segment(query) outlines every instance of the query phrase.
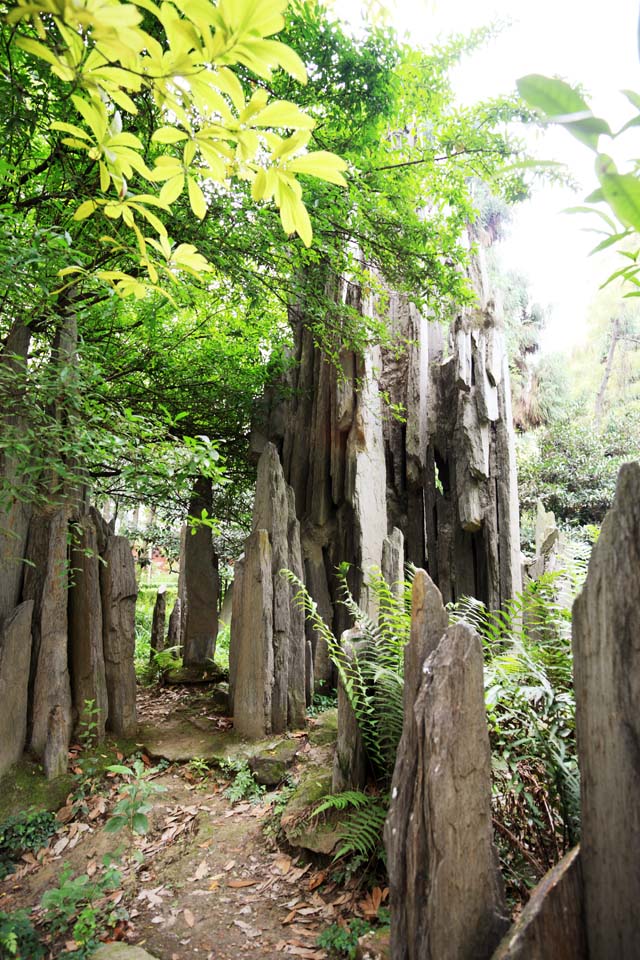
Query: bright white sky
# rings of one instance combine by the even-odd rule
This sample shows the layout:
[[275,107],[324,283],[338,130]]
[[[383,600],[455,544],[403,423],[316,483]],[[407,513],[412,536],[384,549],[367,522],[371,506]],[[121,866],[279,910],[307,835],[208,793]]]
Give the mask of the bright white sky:
[[[473,55],[454,74],[455,90],[463,103],[511,91],[518,77],[531,73],[559,75],[570,82],[580,82],[592,96],[591,105],[616,128],[630,118],[633,109],[619,92],[623,88],[640,91],[640,67],[637,50],[637,20],[640,4],[635,0],[412,0],[396,0],[394,19],[400,31],[409,31],[412,43],[428,46],[433,40],[453,32],[465,32],[498,19],[512,22],[485,50]],[[533,200],[518,207],[508,240],[501,244],[503,262],[524,272],[529,278],[534,299],[553,308],[542,345],[548,350],[566,349],[579,342],[584,334],[587,308],[600,283],[608,274],[608,262],[599,255],[589,258],[588,253],[601,237],[583,231],[587,218],[561,213],[565,207],[577,205],[597,185],[593,171],[593,155],[563,130],[549,130],[537,141],[535,149],[540,158],[565,161],[585,188],[577,194],[555,187],[540,188]],[[606,146],[622,167],[625,159],[640,156],[640,133],[633,131],[621,138],[615,149]],[[339,0],[334,9],[339,16],[356,20],[357,0]]]

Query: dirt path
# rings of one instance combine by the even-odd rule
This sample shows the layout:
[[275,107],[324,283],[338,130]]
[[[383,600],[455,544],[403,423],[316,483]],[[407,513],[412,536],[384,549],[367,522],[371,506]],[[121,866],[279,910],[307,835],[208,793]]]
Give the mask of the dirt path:
[[[356,910],[357,892],[342,889],[332,882],[326,864],[311,855],[279,848],[267,828],[275,824],[274,811],[283,799],[282,792],[268,792],[256,803],[232,803],[225,795],[225,785],[213,773],[201,781],[187,764],[175,762],[152,780],[164,790],[151,798],[150,829],[146,836],[125,840],[127,857],[136,849],[141,860],[134,882],[130,877],[112,897],[115,906],[125,907],[129,918],[120,925],[119,936],[146,949],[160,960],[185,960],[193,956],[216,960],[236,960],[240,955],[269,959],[289,954],[319,960],[327,955],[316,946],[317,934],[341,915]],[[108,833],[104,828],[119,792],[120,781],[113,779],[104,794],[91,798],[88,812],[61,824],[48,849],[35,858],[27,858],[19,870],[0,884],[0,910],[37,906],[43,892],[58,883],[62,865],[69,864],[75,874],[100,875],[103,854],[113,851],[121,836]],[[142,729],[166,738],[173,724],[180,722],[184,732],[185,706],[196,737],[202,737],[204,719],[223,732],[225,721],[213,715],[203,692],[167,690],[164,694],[142,692],[140,700]],[[304,763],[315,750],[327,749],[309,744],[306,737],[298,734],[299,763]],[[51,955],[64,957],[65,947],[60,946]],[[64,820],[71,810],[58,814]],[[180,748],[189,752],[185,741]]]

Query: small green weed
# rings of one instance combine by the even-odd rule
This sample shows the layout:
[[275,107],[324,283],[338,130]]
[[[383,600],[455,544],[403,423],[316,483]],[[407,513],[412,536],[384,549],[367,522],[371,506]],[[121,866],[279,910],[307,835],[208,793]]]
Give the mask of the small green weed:
[[314,693],[312,704],[307,709],[307,717],[315,717],[329,709],[335,708],[337,705],[337,694],[330,694]]
[[259,802],[265,791],[265,787],[257,784],[246,760],[238,760],[228,759],[221,762],[220,766],[226,776],[234,777],[231,783],[224,792],[225,796],[232,802],[238,802],[244,800],[248,800],[252,802]]
[[326,928],[318,937],[316,942],[319,947],[326,950],[332,960],[355,960],[359,937],[360,937],[374,929],[373,925],[367,921],[359,918],[354,918],[348,923],[335,923]]
[[55,832],[58,825],[54,815],[47,811],[38,811],[30,810],[9,818],[0,825],[0,880],[13,871],[13,866],[25,852],[35,852],[45,845],[50,838]]
[[62,871],[59,885],[43,894],[41,901],[44,921],[48,929],[55,938],[62,935],[71,936],[80,947],[75,954],[78,958],[86,956],[97,946],[98,938],[103,929],[110,927],[127,914],[115,909],[106,899],[107,895],[118,888],[122,879],[120,871],[113,865],[108,866],[103,874],[97,879],[92,879],[84,873],[74,878],[70,867],[66,865]]
[[201,757],[193,757],[189,762],[187,766],[189,771],[193,776],[201,779],[202,780],[206,778],[210,774],[211,770],[209,763],[207,760]]
[[120,789],[120,798],[114,808],[113,813],[105,825],[105,832],[116,833],[127,827],[131,834],[143,835],[148,832],[149,824],[147,813],[152,809],[148,799],[157,793],[164,792],[166,788],[160,785],[149,782],[149,777],[158,771],[154,768],[147,770],[141,760],[136,759],[130,768],[119,764],[109,766],[107,770],[128,778],[128,782],[122,785]]
[[26,911],[21,910],[10,913],[0,911],[0,960],[41,960],[45,954],[45,949]]

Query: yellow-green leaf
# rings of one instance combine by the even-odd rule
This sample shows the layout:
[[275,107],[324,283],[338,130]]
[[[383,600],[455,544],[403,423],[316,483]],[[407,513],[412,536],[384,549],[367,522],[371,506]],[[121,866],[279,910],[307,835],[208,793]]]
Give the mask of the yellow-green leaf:
[[343,186],[347,185],[341,172],[347,168],[346,162],[335,154],[327,151],[315,151],[296,158],[288,162],[287,169],[291,172],[307,174]]
[[207,204],[202,190],[199,185],[193,178],[188,178],[188,191],[190,204],[193,212],[198,219],[203,219],[207,211]]
[[171,126],[165,126],[155,130],[151,138],[153,142],[165,144],[173,144],[184,140],[188,138],[188,133]]
[[78,207],[73,216],[73,220],[79,221],[83,220],[92,215],[97,207],[97,203],[92,200],[86,200]]
[[166,181],[161,190],[159,196],[160,200],[167,204],[173,203],[182,193],[184,186],[184,176],[182,174]]
[[294,104],[287,101],[277,100],[270,103],[250,121],[252,126],[265,127],[279,127],[312,130],[317,122]]

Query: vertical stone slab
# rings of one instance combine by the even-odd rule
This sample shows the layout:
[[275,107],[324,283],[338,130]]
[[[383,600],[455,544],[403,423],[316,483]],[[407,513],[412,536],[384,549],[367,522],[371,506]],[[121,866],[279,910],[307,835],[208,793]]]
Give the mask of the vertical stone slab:
[[[289,728],[299,728],[305,726],[307,704],[305,614],[303,609],[295,600],[297,589],[293,584],[289,584],[289,611],[290,625],[288,650],[287,721]],[[287,487],[288,517],[288,567],[301,581],[304,576],[300,536],[300,527],[295,512],[295,496],[292,488]]]
[[71,732],[71,689],[68,665],[68,579],[67,556],[68,513],[65,508],[34,515],[31,520],[26,554],[28,562],[23,589],[23,600],[33,600],[32,633],[32,648],[30,686],[29,745],[38,757],[43,757],[48,734],[49,715],[55,706],[60,706],[63,726],[68,745]]
[[272,616],[273,665],[272,714],[272,729],[275,734],[287,730],[289,673],[289,655],[292,593],[289,581],[280,576],[280,571],[289,567],[289,504],[286,485],[277,450],[273,444],[267,443],[258,464],[255,499],[253,514],[253,530],[263,529],[268,532],[271,549],[273,583],[272,588],[273,603]]
[[313,652],[311,642],[305,639],[305,700],[307,708],[312,705],[314,693],[314,675]]
[[236,618],[235,610],[232,619],[232,643],[235,648],[233,675],[233,709],[234,729],[241,736],[256,740],[270,733],[272,727],[273,650],[273,605],[272,554],[267,530],[257,529],[246,540],[242,576],[234,589],[234,598],[242,608],[242,618]]
[[574,604],[572,624],[577,737],[581,779],[582,839],[581,849],[589,960],[631,960],[640,956],[640,923],[637,916],[640,896],[640,463],[629,463],[620,469],[614,502],[603,523],[600,537],[593,551],[584,588]]
[[[394,940],[397,945],[406,944],[409,931],[407,908],[410,887],[416,880],[420,862],[426,862],[425,837],[420,816],[412,820],[408,814],[414,808],[416,784],[420,773],[418,766],[418,729],[413,711],[413,707],[423,679],[423,666],[427,658],[436,648],[447,627],[448,620],[439,591],[425,570],[417,570],[414,578],[412,595],[411,633],[404,655],[404,710],[403,729],[398,749],[392,782],[392,799],[385,827],[385,843],[390,884],[390,904],[392,911]],[[411,954],[397,946],[395,960],[414,960]]]
[[[397,764],[393,782],[391,806],[385,833],[387,845],[391,893],[391,950],[393,960],[489,960],[509,924],[493,836],[491,814],[491,757],[484,701],[482,648],[478,635],[464,623],[449,627],[436,648],[423,663],[421,687],[411,711],[416,733],[415,775],[410,790],[400,795]],[[400,856],[396,847],[404,842],[405,846]]]
[[[338,682],[338,732],[333,764],[332,783],[332,792],[337,793],[349,790],[361,790],[366,784],[367,763],[364,745],[355,713],[349,700],[343,682]],[[347,663],[352,664],[363,645],[363,636],[361,631],[356,628],[344,632],[341,643]],[[347,666],[347,676],[350,668]]]
[[153,658],[154,653],[162,651],[165,645],[166,600],[166,585],[162,584],[158,588],[153,611],[150,642],[150,657]]
[[394,527],[391,533],[383,540],[381,571],[383,578],[396,596],[401,596],[403,591],[404,575],[404,537],[400,528]]
[[[219,579],[218,574],[218,561],[214,550],[211,530],[208,526],[200,524],[193,530],[187,531],[185,538],[184,555],[184,582],[186,597],[186,612],[183,636],[183,657],[185,666],[203,667],[214,657],[217,634],[217,610]],[[191,516],[200,518],[204,508],[211,514],[211,480],[199,477],[195,484],[189,511]]]
[[[23,561],[31,512],[31,506],[12,496],[0,511],[0,621],[12,615],[15,607],[19,604],[24,573]],[[22,418],[14,413],[22,398],[21,373],[25,371],[31,336],[31,327],[23,320],[15,320],[0,352],[0,369],[5,375],[14,376],[16,381],[10,382],[7,391],[2,391],[4,408],[0,417],[0,427],[4,424],[10,430],[20,430],[23,426]],[[18,479],[20,467],[19,458],[13,458],[0,451],[0,474],[9,486]],[[10,398],[12,402],[5,407],[4,403]]]
[[97,724],[96,732],[100,740],[104,735],[105,725],[108,709],[103,643],[103,625],[100,586],[100,567],[98,535],[94,521],[88,514],[80,519],[71,553],[71,584],[69,592],[69,640],[72,698],[76,722],[90,719],[85,710],[85,701],[93,701],[97,712],[92,718]]
[[588,960],[583,903],[583,887],[579,848],[576,847],[564,856],[561,861],[544,876],[533,891],[519,918],[506,935],[491,960]]
[[244,554],[234,564],[234,587],[232,603],[232,612],[229,651],[229,696],[230,710],[233,715],[234,698],[238,661],[238,652],[242,644],[242,638],[244,634],[244,611],[242,606],[243,600]]
[[17,606],[0,626],[0,775],[21,758],[26,742],[27,726],[29,671],[31,652],[31,621],[34,603],[31,599]]
[[137,729],[136,698],[136,681],[134,664],[135,646],[135,608],[137,593],[134,561],[128,540],[120,536],[113,536],[108,539],[103,558],[105,562],[100,571],[100,578],[103,618],[103,637],[108,704],[107,728],[117,736],[134,737]]
[[47,737],[43,754],[43,766],[47,779],[53,779],[65,775],[68,768],[68,751],[69,739],[68,724],[65,712],[60,705],[55,705],[50,712],[47,727]]
[[166,646],[170,648],[176,647],[180,648],[181,642],[182,606],[180,596],[177,596],[169,618]]

